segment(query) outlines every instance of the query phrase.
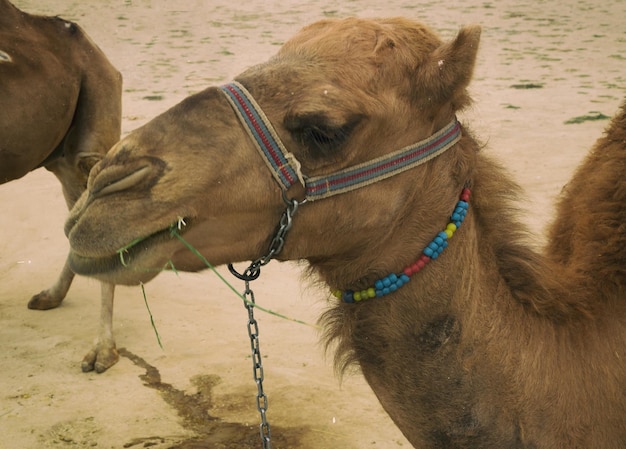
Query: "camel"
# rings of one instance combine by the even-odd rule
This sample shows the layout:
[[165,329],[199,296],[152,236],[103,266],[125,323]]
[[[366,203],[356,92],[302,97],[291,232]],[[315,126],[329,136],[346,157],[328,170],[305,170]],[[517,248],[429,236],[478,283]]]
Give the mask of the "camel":
[[178,270],[199,271],[207,266],[186,244],[190,245],[215,266],[253,260],[251,274],[270,260],[306,260],[310,276],[328,288],[330,305],[320,320],[339,372],[358,367],[395,424],[415,448],[617,449],[626,446],[626,176],[626,103],[564,192],[545,250],[537,250],[515,204],[522,191],[496,159],[480,151],[482,145],[455,115],[470,104],[468,90],[480,41],[480,26],[463,26],[451,41],[443,41],[427,26],[405,19],[326,19],[304,27],[266,62],[247,69],[227,85],[210,87],[189,97],[123,138],[91,172],[87,189],[72,210],[64,228],[71,244],[70,265],[76,272],[111,283],[133,285],[151,280],[170,265]]
[[[98,47],[78,25],[60,18],[31,15],[21,11],[6,0],[0,0],[0,123],[0,184],[15,180],[40,167],[45,167],[59,179],[68,208],[72,207],[86,187],[90,168],[119,140],[121,133],[121,111],[122,77]],[[29,309],[45,310],[58,307],[66,295],[75,276],[66,261],[56,284],[32,297],[28,304]],[[84,370],[94,369],[103,371],[117,361],[117,352],[109,350],[106,356],[102,353],[99,360],[95,360],[96,351],[91,351],[81,364]],[[112,307],[114,285],[103,283],[101,288],[103,315],[110,316],[112,312],[105,311]],[[104,319],[100,339],[107,341],[106,346],[110,348],[111,324]]]

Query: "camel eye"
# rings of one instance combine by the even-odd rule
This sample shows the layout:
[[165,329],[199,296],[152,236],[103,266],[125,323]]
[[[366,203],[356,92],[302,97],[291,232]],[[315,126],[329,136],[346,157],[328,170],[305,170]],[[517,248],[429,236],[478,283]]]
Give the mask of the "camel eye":
[[345,142],[349,134],[341,127],[339,128],[333,128],[317,126],[303,129],[298,134],[298,138],[299,142],[309,147],[313,155],[325,156],[332,153]]
[[295,141],[307,148],[313,157],[322,157],[331,155],[337,152],[340,148],[348,139],[358,120],[353,121],[338,126],[329,124],[324,116],[320,114],[294,117],[285,120],[285,125],[292,135]]

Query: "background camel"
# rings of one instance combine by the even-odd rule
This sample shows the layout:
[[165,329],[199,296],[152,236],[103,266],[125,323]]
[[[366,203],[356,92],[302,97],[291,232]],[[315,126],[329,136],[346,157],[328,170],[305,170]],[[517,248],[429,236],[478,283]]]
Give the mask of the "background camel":
[[[577,231],[555,244],[553,256],[543,256],[527,245],[525,228],[515,220],[516,186],[501,167],[484,153],[466,126],[462,126],[460,141],[426,163],[363,188],[325,199],[302,204],[279,258],[307,260],[313,273],[332,290],[339,290],[346,302],[336,301],[323,318],[329,341],[337,343],[337,366],[357,363],[387,412],[415,447],[483,447],[618,448],[626,441],[624,290],[624,244],[619,219],[624,205],[623,182],[617,174],[609,189],[587,184],[588,194],[599,207],[617,251],[578,222],[581,212],[568,219]],[[69,261],[77,272],[115,283],[147,282],[169,264],[180,270],[201,270],[205,265],[174,236],[178,231],[215,265],[261,257],[268,246],[284,205],[280,190],[222,90],[211,87],[176,106],[123,139],[90,174],[89,192],[76,203],[66,227],[72,248]],[[236,77],[261,106],[290,153],[286,159],[294,173],[297,199],[297,178],[309,181],[383,157],[445,129],[470,101],[466,89],[472,74],[481,30],[475,27],[463,28],[452,42],[442,43],[427,27],[401,19],[374,20],[322,21],[305,28],[283,46],[276,57]],[[624,114],[622,110],[597,152],[607,151],[620,168],[624,160]],[[411,276],[382,298],[361,299],[382,280],[396,282],[388,273]],[[609,286],[601,289],[584,288],[590,277],[606,270],[614,274]],[[608,258],[576,251],[575,237],[581,234]],[[572,183],[571,192],[604,158],[591,158]],[[430,260],[426,267],[413,268],[422,251]],[[553,229],[559,230],[566,215],[560,214]],[[437,243],[432,256],[433,235],[450,244]]]
[[[15,180],[40,167],[44,167],[54,173],[61,183],[67,207],[71,208],[87,186],[87,177],[91,168],[119,138],[121,133],[121,96],[122,78],[103,53],[78,25],[60,18],[31,15],[21,11],[6,0],[0,0],[0,130],[0,184]],[[56,283],[50,288],[32,297],[28,304],[31,309],[47,310],[59,306],[65,297],[75,275],[66,263]],[[110,318],[114,291],[114,285],[102,283],[102,297],[103,319],[99,339],[107,341],[107,348],[112,345]],[[83,369],[104,370],[117,361],[117,353],[110,351],[96,363],[94,352],[90,352],[83,362]]]

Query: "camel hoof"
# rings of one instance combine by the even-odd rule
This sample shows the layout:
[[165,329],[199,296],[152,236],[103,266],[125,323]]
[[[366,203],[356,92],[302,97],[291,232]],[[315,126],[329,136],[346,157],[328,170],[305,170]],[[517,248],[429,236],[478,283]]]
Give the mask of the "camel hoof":
[[81,368],[83,372],[95,371],[99,374],[104,372],[118,362],[119,358],[118,352],[115,346],[114,347],[101,349],[102,348],[94,348],[86,355],[81,363]]
[[47,290],[43,290],[38,294],[33,296],[28,303],[28,308],[34,310],[47,310],[55,308],[59,306],[62,302],[64,298],[62,297],[56,297],[49,294]]

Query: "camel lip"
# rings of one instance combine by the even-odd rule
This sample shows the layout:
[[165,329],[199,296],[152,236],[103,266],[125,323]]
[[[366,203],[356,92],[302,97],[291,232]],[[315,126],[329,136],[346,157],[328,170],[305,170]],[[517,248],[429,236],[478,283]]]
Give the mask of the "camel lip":
[[193,220],[189,217],[181,217],[179,216],[176,221],[166,227],[152,233],[145,237],[138,237],[126,245],[118,249],[115,257],[119,257],[123,266],[128,265],[125,261],[125,255],[131,256],[135,253],[147,250],[164,242],[170,241],[186,233]]
[[69,256],[70,267],[75,273],[92,277],[114,283],[132,285],[151,279],[166,269],[169,262],[158,266],[142,265],[142,261],[150,259],[150,255],[156,247],[176,241],[179,236],[183,236],[189,229],[194,220],[190,217],[178,217],[172,224],[144,237],[139,237],[117,250],[115,254],[99,256],[84,256],[72,249]]

